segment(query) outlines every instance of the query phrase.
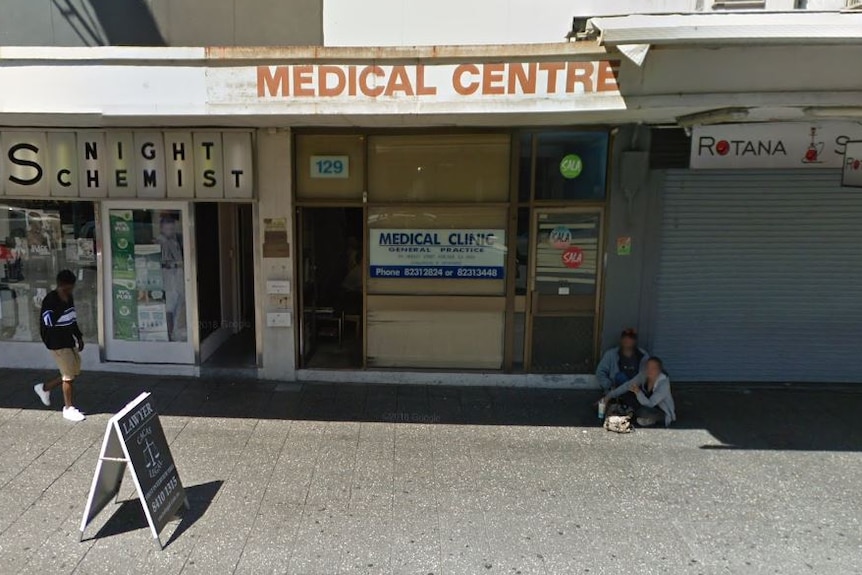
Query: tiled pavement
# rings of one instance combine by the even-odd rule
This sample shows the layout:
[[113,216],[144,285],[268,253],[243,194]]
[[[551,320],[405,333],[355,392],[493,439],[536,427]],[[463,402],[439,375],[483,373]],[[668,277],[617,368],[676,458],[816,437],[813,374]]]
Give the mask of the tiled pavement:
[[[42,373],[9,370],[0,372],[0,573],[243,573],[337,574],[342,573],[442,574],[685,573],[862,573],[862,424],[862,387],[676,387],[680,421],[676,427],[616,435],[598,428],[590,404],[596,395],[579,391],[396,386],[280,384],[87,373],[79,385],[79,406],[91,414],[83,424],[69,424],[37,402],[31,386]],[[124,483],[123,497],[131,501],[104,510],[79,543],[79,524],[107,419],[143,389],[154,392],[172,452],[194,508],[162,535],[169,543],[162,552],[152,542],[129,482]]]

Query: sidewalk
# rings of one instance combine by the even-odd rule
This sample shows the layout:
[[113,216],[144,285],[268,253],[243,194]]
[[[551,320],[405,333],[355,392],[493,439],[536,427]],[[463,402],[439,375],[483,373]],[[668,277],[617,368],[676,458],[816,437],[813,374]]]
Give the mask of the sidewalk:
[[[58,393],[53,411],[42,407],[31,389],[42,373],[6,369],[0,378],[0,573],[189,573],[391,574],[746,573],[858,573],[862,559],[862,424],[862,387],[675,387],[680,423],[675,427],[618,435],[599,429],[591,405],[596,395],[580,391],[238,382],[87,373],[80,383],[77,404],[90,415],[85,423],[69,424],[60,417]],[[154,546],[136,499],[104,510],[79,543],[79,525],[107,419],[144,389],[154,393],[178,469],[193,509],[163,532],[164,552]],[[133,498],[131,482],[125,481],[122,498]]]

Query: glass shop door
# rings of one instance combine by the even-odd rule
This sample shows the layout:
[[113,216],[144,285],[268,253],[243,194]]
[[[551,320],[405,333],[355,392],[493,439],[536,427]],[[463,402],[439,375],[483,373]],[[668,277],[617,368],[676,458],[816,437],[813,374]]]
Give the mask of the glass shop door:
[[595,368],[599,299],[601,288],[603,254],[602,247],[602,208],[579,208],[575,209],[550,209],[536,210],[533,225],[533,249],[531,271],[531,298],[529,360],[532,372],[590,374]]
[[181,202],[103,202],[102,209],[104,289],[105,357],[108,361],[151,363],[193,364],[195,360],[194,338],[196,331],[192,329],[193,301],[192,239],[189,204]]

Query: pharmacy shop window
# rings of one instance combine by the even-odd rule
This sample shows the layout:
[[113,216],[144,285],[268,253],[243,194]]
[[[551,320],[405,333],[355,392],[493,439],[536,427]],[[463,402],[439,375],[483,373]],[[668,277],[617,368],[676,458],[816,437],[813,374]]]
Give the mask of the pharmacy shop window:
[[89,202],[13,201],[0,202],[0,341],[40,342],[40,310],[42,302],[47,293],[55,288],[56,276],[61,270],[68,269],[75,273],[77,280],[75,299],[78,321],[86,341],[93,342],[97,340],[97,287],[94,204]]

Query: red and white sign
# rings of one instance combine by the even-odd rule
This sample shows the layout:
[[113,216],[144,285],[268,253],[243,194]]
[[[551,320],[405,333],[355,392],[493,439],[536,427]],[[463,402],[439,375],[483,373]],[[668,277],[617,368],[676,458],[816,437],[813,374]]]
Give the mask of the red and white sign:
[[579,247],[573,245],[562,252],[562,263],[568,268],[574,269],[579,268],[583,264],[584,256],[583,250]]
[[841,168],[844,164],[845,150],[848,142],[862,139],[862,124],[847,122],[801,123],[782,123],[730,124],[694,127],[692,137],[690,165],[693,169],[824,168]]
[[851,141],[846,144],[846,148],[844,162],[842,185],[850,187],[862,187],[862,141]]

